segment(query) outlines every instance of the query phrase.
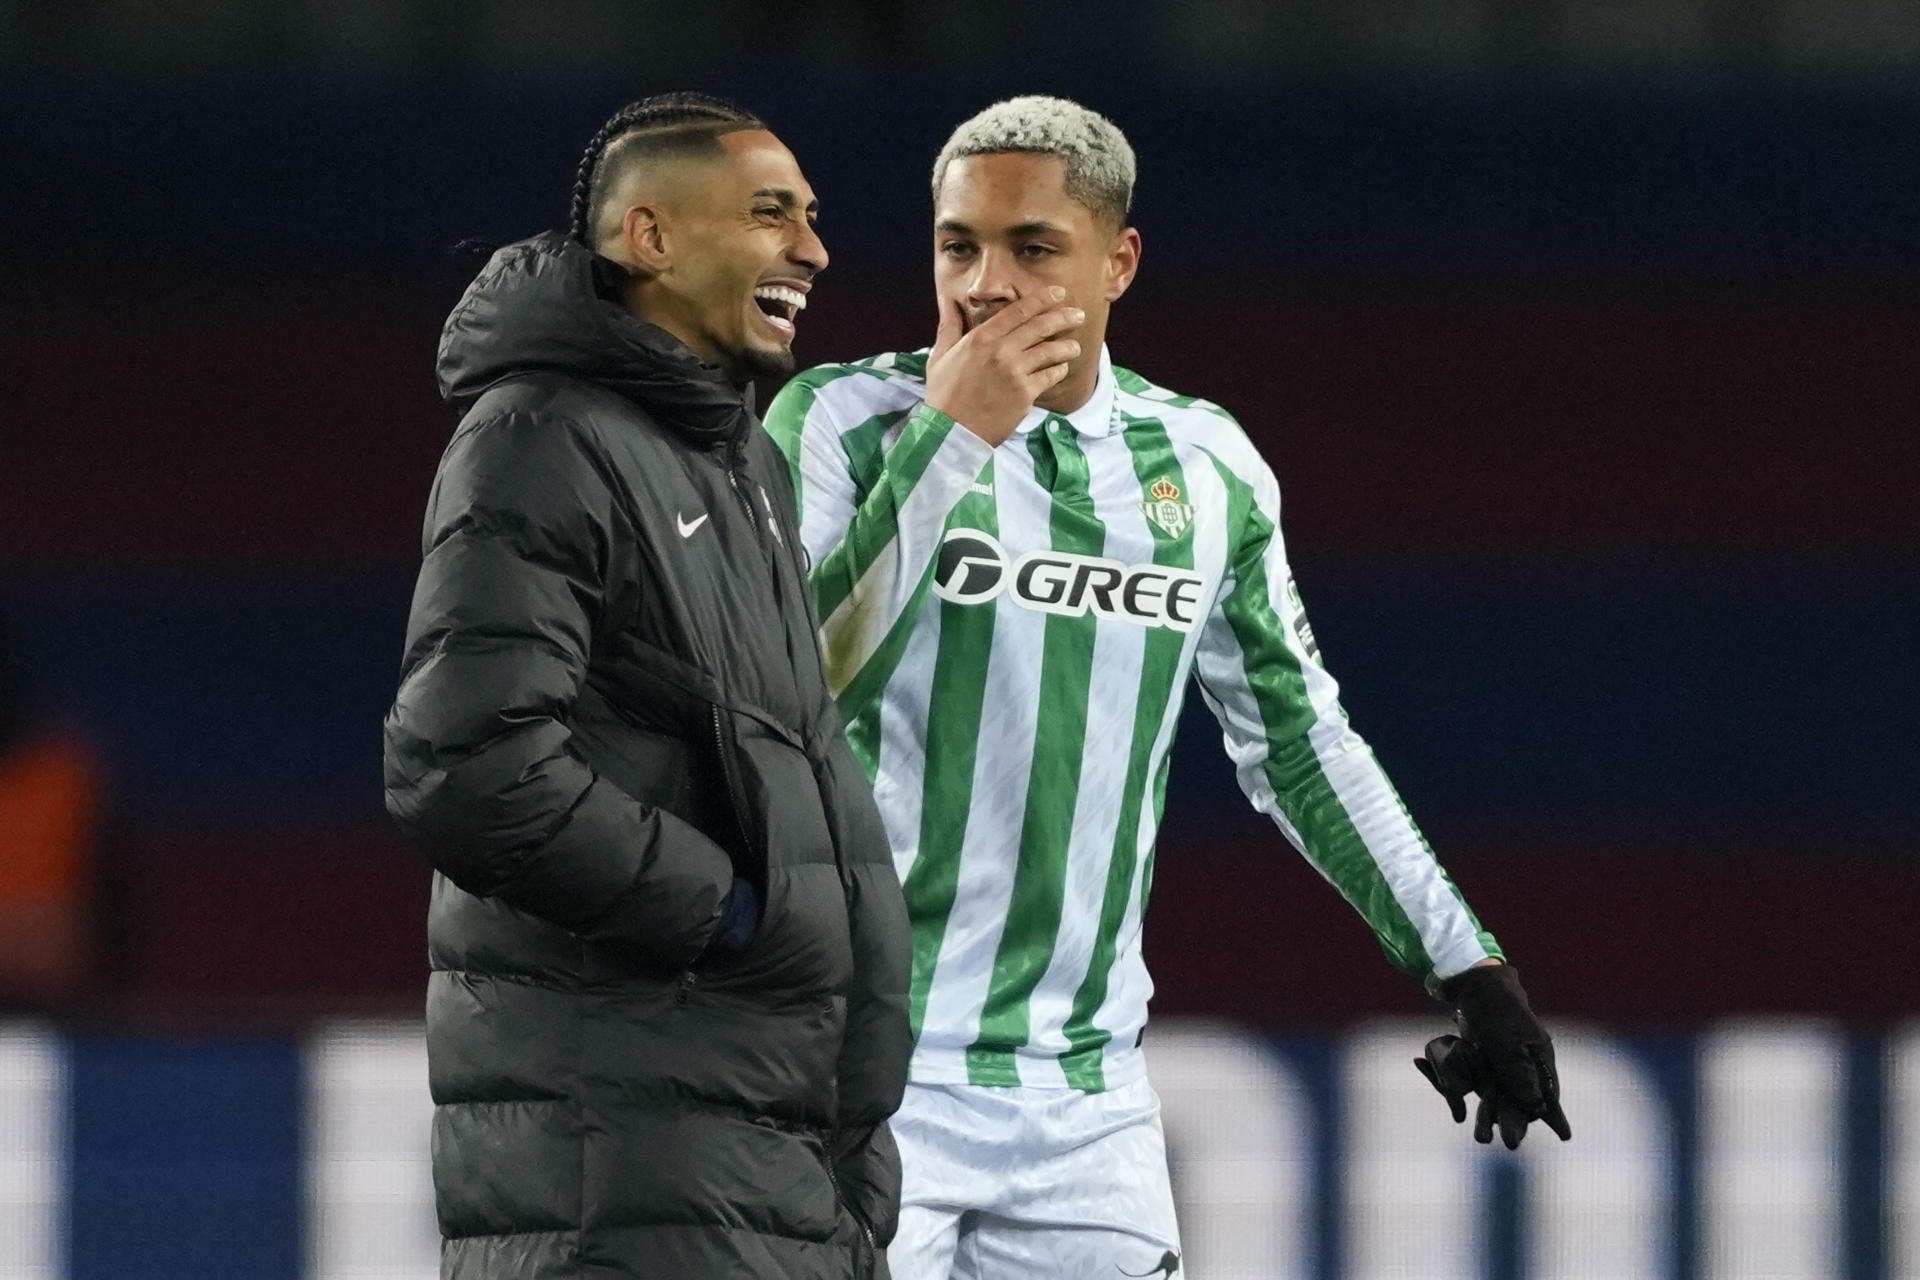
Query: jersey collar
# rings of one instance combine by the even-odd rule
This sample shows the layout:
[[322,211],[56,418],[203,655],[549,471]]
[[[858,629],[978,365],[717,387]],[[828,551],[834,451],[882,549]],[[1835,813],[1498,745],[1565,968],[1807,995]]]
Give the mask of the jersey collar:
[[[1080,435],[1092,438],[1101,438],[1117,433],[1121,428],[1117,407],[1117,385],[1107,348],[1103,344],[1100,354],[1096,384],[1087,402],[1072,412],[1062,415]],[[1016,429],[1017,433],[1024,435],[1033,431],[1054,415],[1050,411],[1037,407],[1030,410]]]

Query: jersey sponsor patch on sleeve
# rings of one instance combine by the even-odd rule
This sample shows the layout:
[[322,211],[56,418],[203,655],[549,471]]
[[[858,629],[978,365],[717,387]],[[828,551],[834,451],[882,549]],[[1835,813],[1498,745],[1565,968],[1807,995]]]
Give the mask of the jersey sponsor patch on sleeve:
[[1307,618],[1302,597],[1296,581],[1290,571],[1287,586],[1288,605],[1292,613],[1291,621],[1302,648],[1310,659],[1319,664],[1322,660],[1311,625]]

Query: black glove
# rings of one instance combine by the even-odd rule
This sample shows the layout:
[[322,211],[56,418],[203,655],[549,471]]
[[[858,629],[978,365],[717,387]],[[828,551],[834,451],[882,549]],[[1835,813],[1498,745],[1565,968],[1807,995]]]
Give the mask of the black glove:
[[1442,996],[1453,1006],[1459,1035],[1440,1036],[1429,1042],[1415,1065],[1447,1101],[1456,1123],[1466,1120],[1465,1095],[1471,1091],[1480,1097],[1473,1136],[1479,1143],[1490,1143],[1496,1124],[1508,1149],[1517,1149],[1531,1120],[1541,1120],[1565,1142],[1572,1132],[1559,1100],[1559,1088],[1550,1036],[1533,1013],[1514,967],[1503,964],[1470,969],[1442,984]]

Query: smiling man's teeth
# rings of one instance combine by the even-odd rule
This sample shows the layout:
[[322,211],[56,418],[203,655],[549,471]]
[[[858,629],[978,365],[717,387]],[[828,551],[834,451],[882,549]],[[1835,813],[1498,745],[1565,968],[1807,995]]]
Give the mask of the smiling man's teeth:
[[798,291],[791,288],[776,285],[759,287],[754,290],[754,296],[789,305],[797,312],[805,309],[807,305],[806,296]]

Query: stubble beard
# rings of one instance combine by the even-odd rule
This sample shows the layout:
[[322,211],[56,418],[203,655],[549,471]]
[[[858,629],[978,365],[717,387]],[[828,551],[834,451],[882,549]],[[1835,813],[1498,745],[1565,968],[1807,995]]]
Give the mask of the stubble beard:
[[749,348],[740,355],[740,363],[748,376],[754,378],[783,378],[792,375],[798,365],[791,349],[764,350],[757,348]]

